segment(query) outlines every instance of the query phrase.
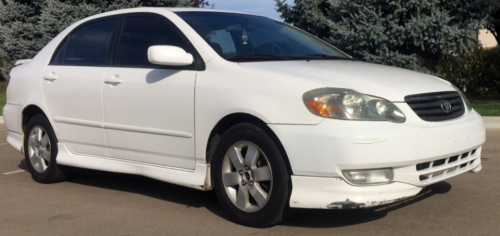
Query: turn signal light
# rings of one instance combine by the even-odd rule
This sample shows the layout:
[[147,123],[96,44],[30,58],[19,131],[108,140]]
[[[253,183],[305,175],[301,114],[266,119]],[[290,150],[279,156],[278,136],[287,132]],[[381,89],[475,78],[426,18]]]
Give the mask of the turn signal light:
[[329,116],[329,113],[327,109],[323,103],[319,101],[317,101],[310,99],[308,99],[306,100],[307,104],[311,110],[312,111],[318,115],[324,116],[327,117]]
[[329,117],[333,115],[343,115],[343,110],[339,106],[330,103],[325,106],[325,104],[319,101],[314,100],[310,99],[306,99],[306,102],[311,111],[318,115],[325,117]]

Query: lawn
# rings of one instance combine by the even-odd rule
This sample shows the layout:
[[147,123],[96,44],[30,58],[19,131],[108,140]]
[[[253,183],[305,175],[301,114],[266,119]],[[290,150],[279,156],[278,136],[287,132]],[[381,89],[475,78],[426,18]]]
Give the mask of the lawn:
[[500,116],[500,100],[476,100],[471,102],[472,107],[479,113],[483,116]]
[[4,81],[0,81],[0,116],[4,115],[3,114],[3,108],[6,102],[6,83]]

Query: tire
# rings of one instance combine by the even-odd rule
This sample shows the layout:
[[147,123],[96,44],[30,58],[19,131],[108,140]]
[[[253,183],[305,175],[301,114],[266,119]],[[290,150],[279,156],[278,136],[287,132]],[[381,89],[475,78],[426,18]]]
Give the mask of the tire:
[[43,183],[56,183],[65,180],[65,176],[56,161],[58,151],[57,144],[58,142],[54,132],[48,120],[43,115],[39,114],[31,118],[25,128],[24,145],[25,160],[32,177],[36,182]]
[[216,149],[213,157],[212,168],[216,194],[222,206],[234,221],[243,225],[254,227],[269,227],[282,221],[289,210],[289,199],[291,191],[290,177],[281,152],[266,131],[252,124],[243,123],[230,128],[222,137]]

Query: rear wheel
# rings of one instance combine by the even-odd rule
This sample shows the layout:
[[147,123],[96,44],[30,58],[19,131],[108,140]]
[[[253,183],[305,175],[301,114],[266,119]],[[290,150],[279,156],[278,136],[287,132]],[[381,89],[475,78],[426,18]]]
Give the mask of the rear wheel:
[[49,122],[44,116],[39,114],[30,119],[25,129],[24,146],[25,159],[28,167],[34,180],[41,183],[52,183],[64,180],[64,176],[56,162],[57,152],[58,152],[57,145],[57,140]]
[[223,207],[231,216],[234,220],[241,224],[256,227],[266,227],[279,223],[284,217],[288,209],[288,201],[290,193],[289,182],[290,178],[281,153],[274,142],[264,130],[252,124],[239,124],[228,130],[222,137],[214,154],[213,169],[216,193]]

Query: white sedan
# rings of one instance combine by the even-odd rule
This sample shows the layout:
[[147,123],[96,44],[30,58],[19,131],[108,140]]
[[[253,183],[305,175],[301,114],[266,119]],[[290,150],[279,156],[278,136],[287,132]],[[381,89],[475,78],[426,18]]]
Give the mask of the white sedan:
[[70,26],[50,42],[31,60],[20,60],[10,74],[7,92],[7,103],[3,110],[5,122],[8,131],[7,142],[25,155],[27,164],[34,180],[43,183],[59,182],[68,176],[64,166],[69,166],[140,175],[205,191],[214,189],[223,207],[234,220],[242,224],[259,227],[269,226],[280,222],[291,208],[339,209],[369,207],[398,201],[418,194],[423,187],[469,171],[478,172],[481,168],[481,148],[486,139],[483,119],[471,107],[465,96],[448,82],[432,76],[402,69],[358,61],[328,44],[292,26],[267,18],[244,14],[201,9],[165,8],[136,8],[105,13],[86,18]]

